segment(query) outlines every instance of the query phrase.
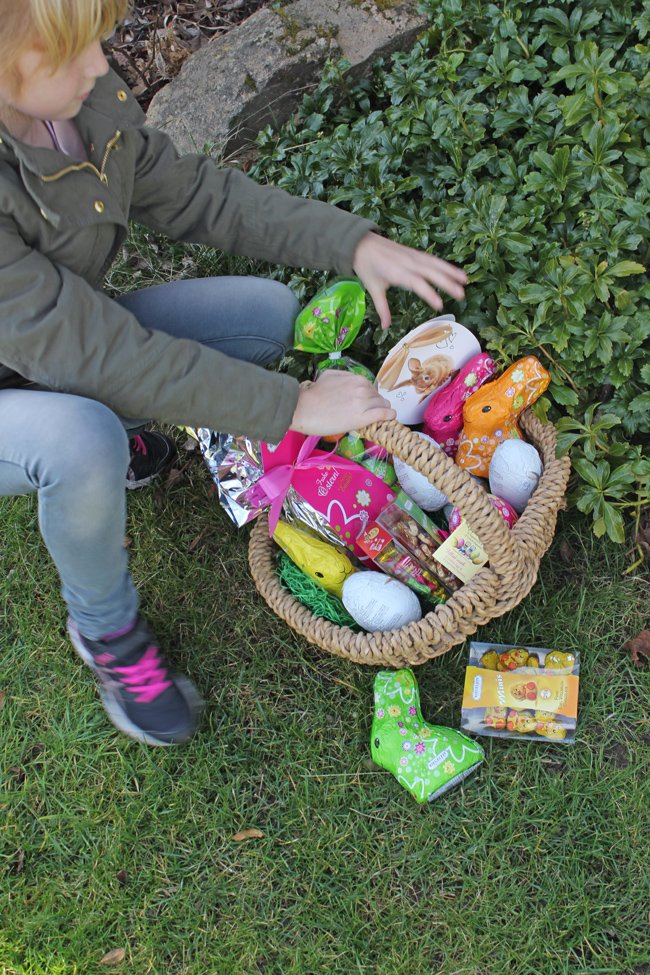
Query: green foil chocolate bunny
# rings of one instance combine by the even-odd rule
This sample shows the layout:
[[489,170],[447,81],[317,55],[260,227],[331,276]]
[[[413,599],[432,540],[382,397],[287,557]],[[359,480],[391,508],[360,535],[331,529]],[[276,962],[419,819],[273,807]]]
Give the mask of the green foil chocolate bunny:
[[363,365],[342,353],[356,338],[364,320],[366,306],[364,289],[355,277],[336,278],[317,293],[313,299],[299,314],[295,323],[295,346],[297,350],[313,353],[326,353],[328,357],[318,363],[317,371],[332,368],[344,369],[364,376],[372,382],[375,376]]
[[432,725],[423,720],[420,708],[419,691],[413,672],[408,668],[395,671],[380,671],[374,680],[374,714],[371,732],[371,752],[374,762],[392,773],[403,787],[420,803],[434,800],[459,783],[480,766],[483,760],[483,749],[479,744],[460,732],[449,728]]

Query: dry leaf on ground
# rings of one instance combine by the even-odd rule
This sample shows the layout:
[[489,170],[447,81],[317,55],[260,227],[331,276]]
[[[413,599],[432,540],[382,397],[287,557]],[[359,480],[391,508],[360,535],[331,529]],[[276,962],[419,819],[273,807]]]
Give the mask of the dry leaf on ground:
[[642,657],[650,662],[650,630],[642,630],[636,637],[629,640],[622,648],[624,652],[628,654],[632,663],[637,667],[642,667]]
[[121,963],[124,959],[126,954],[125,949],[121,948],[115,948],[106,953],[99,963],[109,965],[113,965]]
[[249,828],[237,832],[232,838],[235,842],[239,842],[256,838],[262,838],[266,835],[261,830],[254,828]]

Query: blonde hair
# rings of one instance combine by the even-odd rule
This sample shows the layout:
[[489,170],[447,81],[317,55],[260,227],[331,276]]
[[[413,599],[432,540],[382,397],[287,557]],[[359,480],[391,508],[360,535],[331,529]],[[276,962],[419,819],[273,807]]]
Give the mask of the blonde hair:
[[117,22],[126,16],[130,0],[0,0],[0,62],[2,74],[15,78],[17,61],[27,48],[36,47],[42,49],[53,70],[75,57],[90,44],[112,32]]

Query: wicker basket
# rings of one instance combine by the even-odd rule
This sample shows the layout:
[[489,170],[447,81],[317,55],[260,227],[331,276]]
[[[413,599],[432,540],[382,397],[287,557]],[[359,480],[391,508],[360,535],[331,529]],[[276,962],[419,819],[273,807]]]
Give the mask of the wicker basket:
[[379,444],[434,482],[461,511],[481,538],[490,562],[443,605],[439,605],[419,621],[394,630],[370,633],[354,631],[317,617],[281,586],[276,573],[274,558],[275,544],[269,536],[267,517],[262,516],[254,523],[249,544],[249,562],[252,576],[260,593],[276,614],[307,639],[323,649],[361,664],[398,667],[419,665],[461,643],[480,626],[510,610],[528,594],[536,579],[541,558],[552,542],[558,510],[563,507],[570,466],[569,458],[555,459],[556,435],[553,425],[541,423],[529,410],[520,419],[529,441],[537,447],[543,460],[544,470],[534,494],[514,527],[510,530],[487,498],[486,492],[442,451],[434,449],[414,432],[396,421],[371,425],[361,431],[362,436]]

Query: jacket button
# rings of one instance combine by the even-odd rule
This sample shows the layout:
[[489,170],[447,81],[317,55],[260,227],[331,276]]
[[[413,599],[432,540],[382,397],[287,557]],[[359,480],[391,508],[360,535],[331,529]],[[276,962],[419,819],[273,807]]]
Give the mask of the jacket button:
[[105,205],[103,201],[101,200],[96,200],[94,203],[94,208],[99,214],[103,213],[105,209]]
[[128,96],[126,91],[122,89],[119,89],[116,94],[117,97],[119,101],[124,102],[127,100]]
[[0,139],[0,145],[4,144],[3,143],[3,139],[1,137]]
[[40,213],[44,220],[48,221],[48,217],[47,213],[44,208],[40,208]]

